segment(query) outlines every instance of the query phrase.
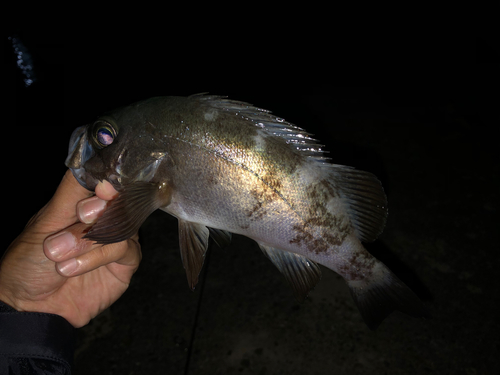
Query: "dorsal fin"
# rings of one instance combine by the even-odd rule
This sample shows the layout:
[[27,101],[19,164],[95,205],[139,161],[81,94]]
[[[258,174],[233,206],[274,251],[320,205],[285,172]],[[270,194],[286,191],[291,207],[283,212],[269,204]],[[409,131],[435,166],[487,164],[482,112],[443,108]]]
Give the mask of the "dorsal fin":
[[283,138],[292,148],[318,161],[323,162],[329,158],[324,156],[325,151],[322,149],[323,145],[318,144],[316,140],[307,132],[303,129],[289,122],[282,118],[273,115],[271,111],[256,107],[249,103],[229,99],[225,96],[198,94],[192,96],[212,107],[226,111],[230,111],[244,118],[255,126],[272,136]]
[[373,174],[350,167],[332,164],[325,164],[324,168],[328,168],[333,180],[335,184],[340,190],[350,218],[359,239],[366,242],[374,241],[384,229],[388,213],[387,206],[387,199],[380,182]]

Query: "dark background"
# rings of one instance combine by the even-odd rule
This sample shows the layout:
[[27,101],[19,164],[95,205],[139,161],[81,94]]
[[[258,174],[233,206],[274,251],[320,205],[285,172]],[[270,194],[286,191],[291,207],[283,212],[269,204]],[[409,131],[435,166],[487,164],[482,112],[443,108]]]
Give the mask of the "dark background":
[[377,70],[377,76],[384,81],[368,85],[357,77],[363,69],[301,65],[288,68],[294,55],[279,54],[281,72],[266,70],[265,61],[270,55],[235,58],[228,50],[216,64],[207,56],[141,46],[137,48],[70,44],[55,40],[50,34],[16,32],[31,56],[37,81],[27,88],[10,40],[4,37],[5,107],[2,156],[4,210],[3,249],[19,234],[30,217],[49,200],[66,170],[64,162],[72,129],[94,120],[102,112],[152,96],[179,95],[208,92],[255,104],[308,130],[325,145],[334,163],[349,165],[375,173],[383,183],[389,199],[389,218],[385,232],[368,249],[382,260],[427,303],[435,316],[430,320],[419,320],[394,312],[374,333],[366,328],[341,278],[323,267],[323,279],[303,305],[299,305],[277,271],[252,241],[236,235],[229,249],[212,248],[196,292],[189,291],[178,251],[176,219],[156,211],[140,230],[144,259],[125,296],[78,333],[75,374],[358,374],[421,374],[425,373],[492,374],[498,367],[498,269],[500,265],[498,238],[499,223],[498,100],[492,74],[498,70],[498,49],[486,39],[469,39],[467,50],[459,51],[472,63],[455,71],[453,63],[447,66],[452,82],[443,84],[437,71],[424,82],[405,81],[421,68]]

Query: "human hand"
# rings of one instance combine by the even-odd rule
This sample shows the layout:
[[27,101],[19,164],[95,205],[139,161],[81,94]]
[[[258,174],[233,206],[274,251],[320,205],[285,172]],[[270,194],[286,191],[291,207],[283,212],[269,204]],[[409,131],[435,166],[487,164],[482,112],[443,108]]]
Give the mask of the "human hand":
[[106,201],[113,199],[118,193],[108,182],[99,183],[96,189],[96,196],[82,187],[68,169],[53,197],[29,222],[24,230],[9,247],[0,263],[0,299],[18,311],[25,311],[51,313],[62,316],[76,328],[83,326],[118,299],[126,290],[132,276],[137,269],[141,259],[141,252],[137,234],[128,240],[104,246],[82,238],[97,218],[105,211]]

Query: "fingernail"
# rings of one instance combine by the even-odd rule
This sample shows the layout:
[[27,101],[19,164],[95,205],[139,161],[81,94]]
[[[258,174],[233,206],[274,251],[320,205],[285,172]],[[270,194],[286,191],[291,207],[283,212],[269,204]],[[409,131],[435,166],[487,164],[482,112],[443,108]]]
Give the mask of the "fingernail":
[[86,224],[90,224],[94,222],[98,217],[105,207],[107,202],[95,196],[95,197],[90,198],[80,202],[78,205],[78,214],[81,221]]
[[61,273],[66,276],[69,276],[75,272],[78,266],[78,261],[74,258],[72,258],[68,260],[57,264],[57,266],[60,272]]
[[66,254],[76,246],[75,237],[71,233],[67,232],[62,232],[50,237],[45,240],[45,245],[48,251],[52,257],[57,259]]

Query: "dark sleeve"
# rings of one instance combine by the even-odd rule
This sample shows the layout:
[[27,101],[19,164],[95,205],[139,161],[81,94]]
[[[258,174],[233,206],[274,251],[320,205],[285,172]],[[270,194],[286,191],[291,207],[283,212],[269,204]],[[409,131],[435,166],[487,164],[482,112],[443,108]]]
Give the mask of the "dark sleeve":
[[0,374],[25,375],[51,374],[66,375],[71,374],[71,367],[73,361],[75,330],[71,324],[59,315],[30,312],[18,312],[0,300]]

